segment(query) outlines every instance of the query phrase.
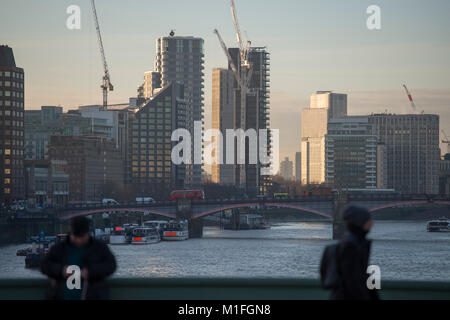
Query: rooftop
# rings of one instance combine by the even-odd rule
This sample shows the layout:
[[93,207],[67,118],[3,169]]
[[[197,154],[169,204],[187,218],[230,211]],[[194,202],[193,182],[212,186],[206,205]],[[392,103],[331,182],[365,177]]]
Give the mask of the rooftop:
[[16,67],[14,56],[12,48],[11,48],[6,45],[0,45],[0,66],[12,67]]

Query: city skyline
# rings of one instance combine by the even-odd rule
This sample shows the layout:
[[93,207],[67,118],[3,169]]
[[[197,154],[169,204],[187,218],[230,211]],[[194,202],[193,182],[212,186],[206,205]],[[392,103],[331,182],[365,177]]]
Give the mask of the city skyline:
[[[255,46],[267,46],[271,54],[271,128],[285,128],[280,131],[280,159],[289,156],[292,160],[300,149],[300,110],[308,106],[309,95],[318,90],[331,90],[348,94],[348,115],[378,112],[409,113],[409,103],[401,85],[407,83],[419,110],[440,115],[442,129],[450,133],[450,89],[446,83],[450,69],[450,62],[447,58],[450,51],[449,35],[450,22],[444,17],[450,6],[446,1],[437,1],[427,4],[416,1],[376,1],[381,8],[382,30],[371,31],[366,28],[366,8],[372,3],[368,1],[350,1],[340,5],[326,1],[306,2],[287,1],[264,4],[257,16],[251,14],[256,1],[236,1],[241,24]],[[43,105],[62,105],[66,111],[82,105],[101,104],[101,91],[99,87],[102,73],[96,36],[88,1],[68,1],[31,3],[20,1],[5,1],[0,18],[1,41],[14,49],[16,62],[26,70],[26,83],[25,106],[27,110],[39,108]],[[134,1],[125,5],[118,1],[97,1],[106,54],[110,67],[112,80],[116,88],[110,95],[110,103],[123,103],[136,94],[136,87],[142,83],[143,72],[152,70],[154,60],[155,40],[175,29],[176,35],[201,37],[205,39],[205,128],[211,127],[211,72],[214,67],[226,67],[226,60],[211,30],[217,26],[229,46],[236,43],[228,1],[197,1],[187,4],[180,1],[176,5],[184,10],[170,11],[170,4],[162,3],[155,6],[145,1]],[[81,7],[81,30],[68,30],[65,25],[68,15],[65,10],[71,3]],[[198,12],[212,12],[199,19]],[[5,14],[11,10],[22,14]],[[47,12],[36,16],[34,12]]]

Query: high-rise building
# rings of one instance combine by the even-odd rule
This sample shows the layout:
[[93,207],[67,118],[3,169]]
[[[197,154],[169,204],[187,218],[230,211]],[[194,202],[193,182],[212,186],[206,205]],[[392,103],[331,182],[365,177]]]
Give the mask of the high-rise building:
[[67,161],[63,160],[25,160],[26,197],[28,206],[44,207],[48,205],[59,206],[65,206],[69,200],[69,176],[68,172]]
[[288,159],[290,158],[286,157],[284,158],[286,159],[280,162],[280,176],[286,180],[292,180],[293,178],[293,162]]
[[171,155],[172,149],[178,142],[171,142],[171,135],[174,130],[183,128],[188,130],[192,135],[193,129],[192,110],[190,105],[186,104],[183,98],[183,86],[177,83],[171,83],[162,89],[141,107],[130,121],[131,171],[129,173],[132,184],[150,192],[163,186],[169,188],[178,188],[191,187],[193,184],[193,177],[189,174],[193,171],[186,170],[187,164],[176,165],[172,162]]
[[51,135],[63,134],[64,130],[62,125],[63,121],[63,108],[56,106],[42,106],[40,110],[26,110],[25,113],[24,134],[25,134],[24,160],[43,160],[48,158],[47,150]]
[[147,99],[151,97],[162,87],[161,80],[161,72],[150,71],[144,73],[143,94],[143,98]]
[[310,107],[302,110],[301,127],[301,180],[302,184],[319,184],[325,182],[325,136],[327,132],[327,128],[328,120],[334,118],[341,118],[347,115],[347,94],[334,93],[330,91],[318,91],[310,96]]
[[16,200],[24,199],[25,191],[24,166],[24,70],[16,66],[15,60],[12,48],[2,44],[0,47],[0,204],[4,203],[9,204]]
[[439,163],[439,194],[441,195],[450,196],[450,153],[446,153],[442,158]]
[[413,194],[437,194],[439,186],[438,178],[439,170],[440,151],[439,146],[439,116],[431,114],[374,114],[369,116],[369,122],[374,124],[379,143],[384,144],[386,154],[387,184],[387,188],[394,189],[399,192]]
[[301,181],[301,152],[296,152],[295,159],[295,180],[297,181]]
[[62,107],[56,106],[42,106],[40,110],[25,110],[25,145],[24,150],[25,156],[25,160],[39,160],[48,159],[48,147],[51,135],[71,135],[75,136],[92,135],[100,136],[110,140],[116,140],[118,136],[118,121],[113,121],[112,111],[102,111],[102,114],[98,113],[94,113],[77,110],[71,110],[67,113],[63,113]]
[[367,117],[362,117],[350,116],[352,117],[330,119],[328,122],[328,130],[325,140],[325,152],[326,156],[325,167],[325,182],[329,185],[336,188],[347,188],[370,189],[377,188],[377,139],[374,126],[370,124]]
[[227,151],[226,146],[226,130],[230,129],[234,130],[235,126],[235,117],[236,117],[234,105],[234,76],[231,70],[218,68],[213,70],[212,77],[212,128],[219,130],[222,134],[222,150],[218,150],[218,158],[222,160],[222,164],[212,163],[212,180],[214,183],[229,184],[235,184],[235,166],[232,164],[226,164],[226,155]]
[[49,153],[49,161],[54,162],[57,160],[67,162],[67,172],[69,176],[69,201],[73,202],[100,201],[105,197],[107,190],[120,190],[123,186],[123,161],[120,152],[116,147],[115,142],[98,136],[52,136],[48,147]]
[[[235,123],[233,128],[246,130],[253,129],[258,133],[260,129],[269,129],[269,117],[270,107],[269,103],[270,91],[270,56],[265,47],[251,47],[248,59],[252,69],[252,75],[248,87],[249,91],[246,98],[245,123],[241,123],[241,91],[237,81],[234,80],[234,89]],[[262,169],[269,166],[261,164],[258,150],[256,156],[257,160],[257,164],[249,164],[249,154],[250,146],[246,144],[245,153],[246,151],[244,173],[240,170],[244,167],[240,165],[235,165],[235,184],[246,188],[249,193],[253,190],[260,194],[266,194],[272,183],[271,176],[262,174]],[[239,48],[230,48],[229,53],[235,65],[241,66]],[[258,140],[257,150],[260,147],[266,147],[269,153],[271,152],[271,139],[270,132],[268,132],[267,141]],[[233,154],[237,155],[237,151]]]
[[[184,85],[184,99],[186,103],[192,107],[193,117],[193,121],[201,121],[203,132],[204,118],[204,104],[203,100],[204,76],[204,40],[200,38],[189,36],[176,36],[172,34],[171,36],[158,38],[156,42],[156,58],[154,71],[160,73],[161,77],[161,87],[163,88],[174,82]],[[202,164],[195,164],[185,169],[192,172],[188,175],[192,177],[194,186],[201,186]],[[195,149],[195,154],[192,158],[203,159],[203,149],[201,145],[200,147]]]

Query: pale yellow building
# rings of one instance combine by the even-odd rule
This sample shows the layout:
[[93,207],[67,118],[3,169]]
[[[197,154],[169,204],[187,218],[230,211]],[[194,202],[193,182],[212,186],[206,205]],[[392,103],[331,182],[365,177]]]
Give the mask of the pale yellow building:
[[234,105],[234,87],[233,89],[234,76],[232,70],[218,68],[213,70],[212,75],[212,128],[220,130],[222,132],[223,140],[223,152],[218,154],[218,158],[222,159],[223,164],[212,163],[212,182],[224,184],[235,184],[235,166],[231,164],[225,164],[226,160],[225,154],[226,152],[226,129],[234,129],[235,118]]
[[302,184],[319,184],[325,182],[325,136],[327,132],[327,128],[328,120],[332,118],[341,118],[347,115],[347,94],[334,93],[330,91],[318,91],[310,96],[310,107],[302,110],[301,129],[301,180]]

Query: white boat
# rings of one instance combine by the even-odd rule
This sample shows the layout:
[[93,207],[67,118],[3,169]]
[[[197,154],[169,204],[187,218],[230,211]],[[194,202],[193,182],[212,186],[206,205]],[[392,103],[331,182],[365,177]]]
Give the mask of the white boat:
[[118,226],[113,229],[109,237],[109,243],[112,245],[126,244],[130,243],[130,236],[131,235],[127,234],[127,229],[124,227],[120,227]]
[[125,224],[122,226],[128,230],[132,230],[132,229],[140,226],[139,224],[133,223],[129,223]]
[[138,224],[128,223],[129,224],[125,224],[122,226],[118,226],[114,228],[111,232],[109,236],[109,243],[114,245],[125,244],[129,244],[131,241],[132,233],[134,228],[139,227],[139,225]]
[[167,221],[159,220],[148,220],[143,223],[143,226],[146,227],[155,229],[159,232],[160,236],[162,236],[162,232],[164,228],[164,226],[168,223]]
[[138,227],[133,229],[133,231],[131,241],[132,244],[148,244],[160,242],[161,239],[159,233],[156,229],[152,228],[144,227]]
[[428,222],[427,225],[427,231],[430,232],[446,232],[450,231],[450,220],[445,217],[442,217],[437,220],[433,220]]
[[169,241],[180,241],[189,239],[188,222],[186,221],[171,221],[165,225],[162,231],[162,240]]

